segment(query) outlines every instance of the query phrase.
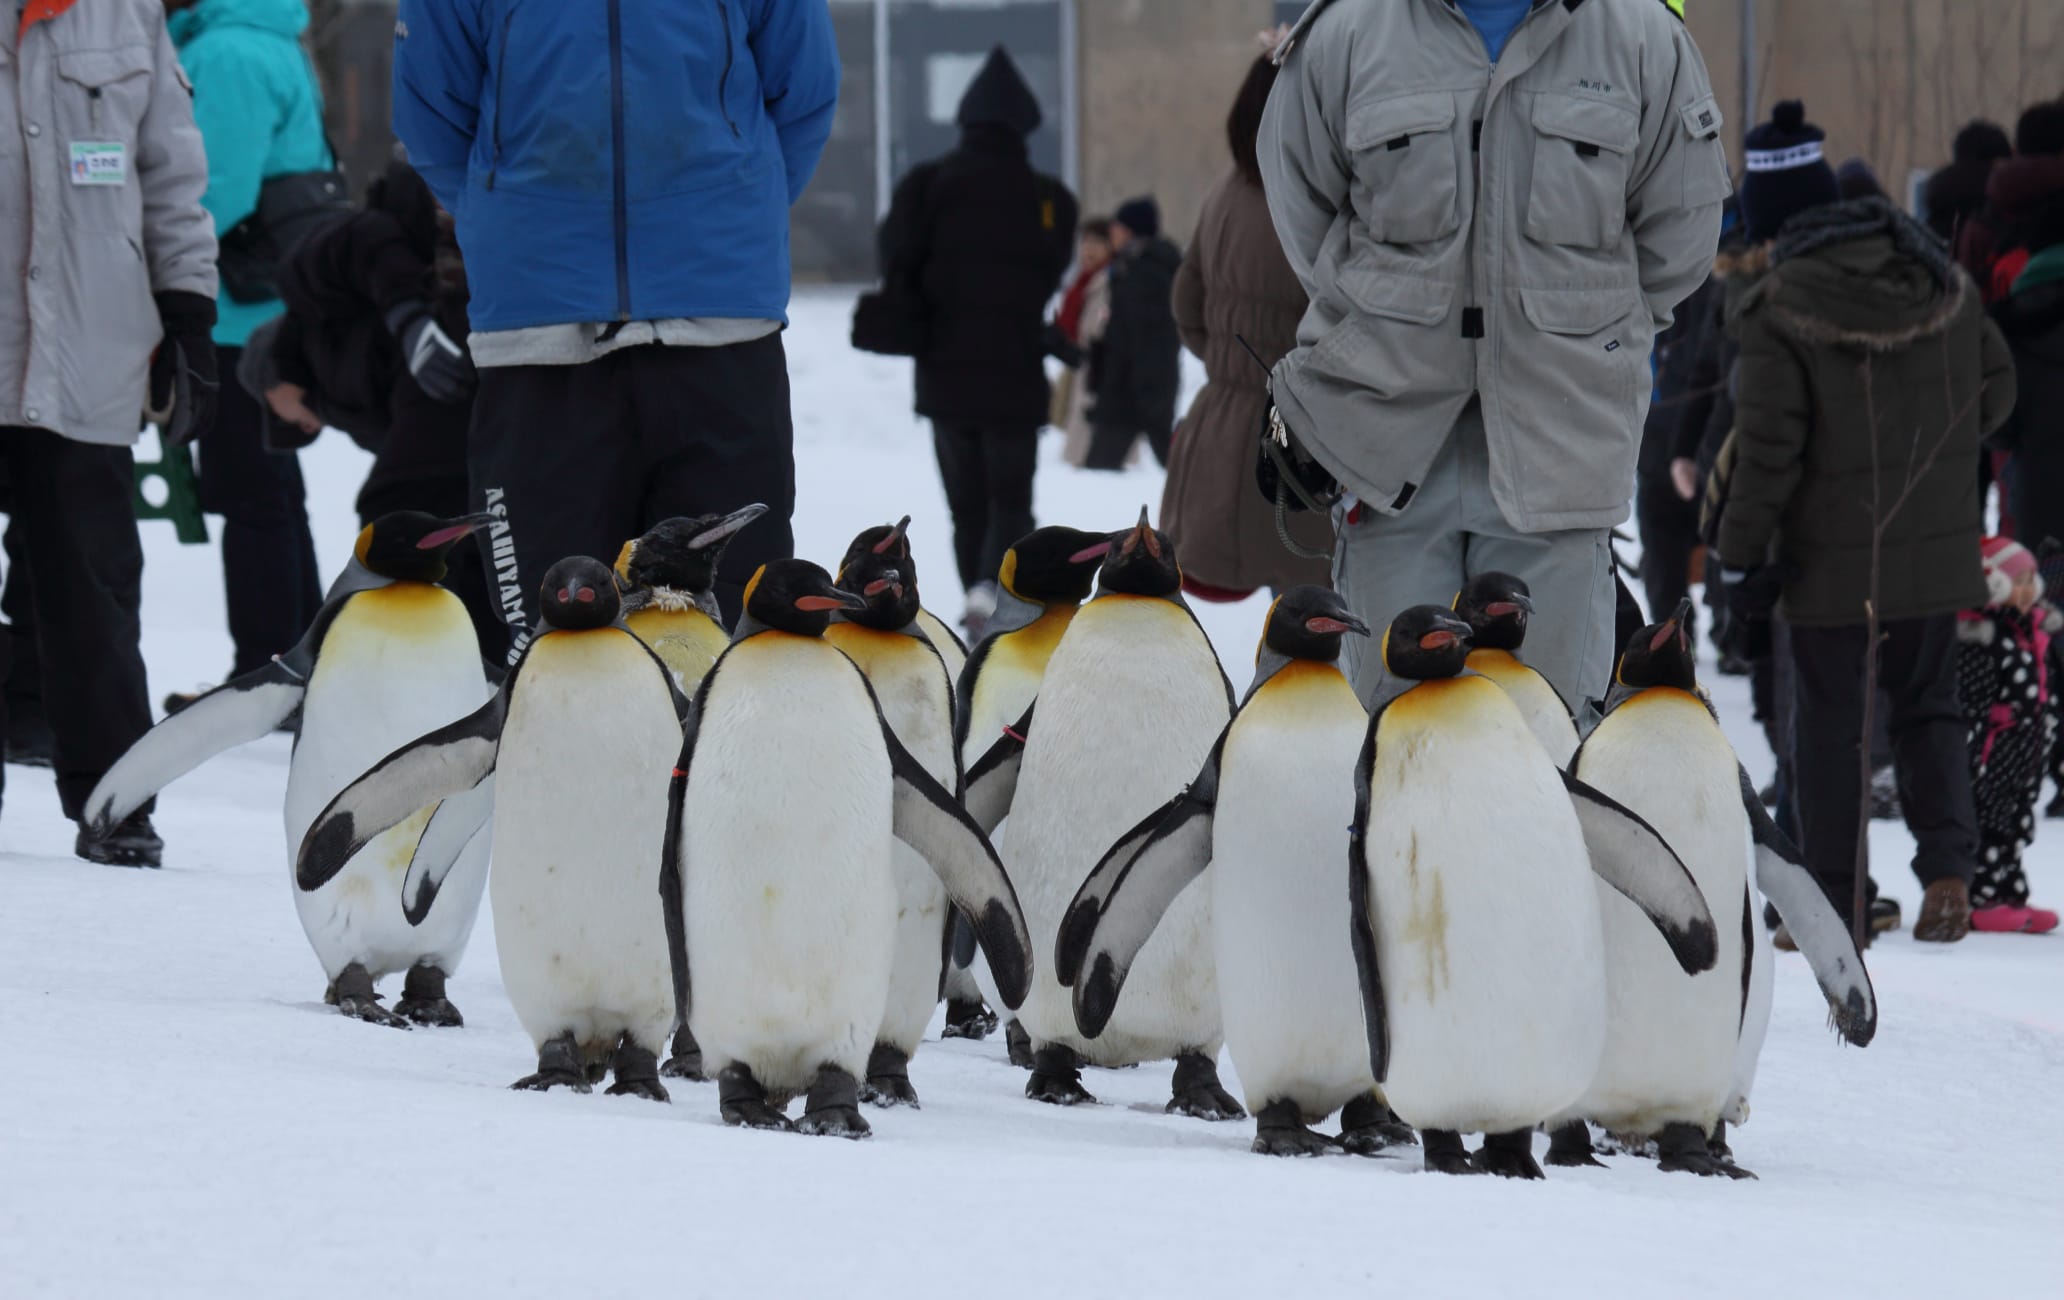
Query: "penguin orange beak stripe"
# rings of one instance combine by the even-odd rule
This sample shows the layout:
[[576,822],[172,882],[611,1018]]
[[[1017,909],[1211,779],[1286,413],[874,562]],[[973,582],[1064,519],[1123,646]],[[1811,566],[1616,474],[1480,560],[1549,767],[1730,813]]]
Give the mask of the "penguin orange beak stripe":
[[1431,651],[1447,649],[1456,643],[1457,638],[1454,633],[1444,630],[1436,630],[1424,634],[1419,641],[1420,648]]
[[1112,548],[1112,543],[1108,538],[1068,556],[1069,564],[1080,564],[1100,561],[1106,557]]
[[900,598],[902,591],[900,584],[891,579],[883,578],[872,581],[864,586],[863,593],[866,597],[871,598],[878,596],[883,592],[893,590],[893,594]]
[[1489,602],[1483,609],[1488,616],[1495,618],[1501,618],[1513,616],[1520,612],[1520,608],[1516,603],[1508,601]]
[[418,540],[417,549],[424,551],[432,551],[455,542],[473,532],[494,522],[493,516],[482,514],[464,517],[449,527],[436,530]]
[[1660,652],[1664,645],[1677,635],[1678,629],[1676,620],[1672,619],[1661,625],[1651,641],[1650,652]]
[[806,612],[825,612],[842,609],[846,606],[841,600],[831,597],[811,595],[796,597],[793,605],[797,609]]
[[872,548],[874,554],[885,554],[902,540],[912,517],[906,515],[895,525],[885,537]]

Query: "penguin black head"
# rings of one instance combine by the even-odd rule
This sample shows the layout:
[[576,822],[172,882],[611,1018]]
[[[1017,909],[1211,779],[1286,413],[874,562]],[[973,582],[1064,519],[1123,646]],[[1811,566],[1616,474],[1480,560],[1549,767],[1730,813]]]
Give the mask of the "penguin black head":
[[635,591],[663,588],[691,594],[705,593],[713,587],[718,561],[734,535],[769,510],[767,505],[753,503],[729,514],[671,518],[658,524],[641,537],[624,545],[614,570],[625,589]]
[[845,614],[849,622],[881,631],[901,631],[917,619],[921,603],[905,530],[909,522],[908,516],[892,527],[869,528],[850,546],[835,581],[839,589],[858,593],[865,602],[865,608]]
[[1182,578],[1171,539],[1149,525],[1147,508],[1143,506],[1136,527],[1110,537],[1111,549],[1104,558],[1099,573],[1099,586],[1104,593],[1171,598],[1180,591]]
[[1113,536],[1061,526],[1041,527],[1017,541],[1005,555],[998,571],[999,586],[1018,599],[1038,605],[1079,604],[1089,597],[1100,566],[1113,547]]
[[585,631],[606,627],[617,621],[621,608],[621,600],[612,571],[594,558],[581,556],[564,559],[548,569],[542,585],[541,604],[545,620],[554,630]]
[[1383,641],[1383,660],[1388,673],[1404,679],[1420,681],[1454,677],[1464,671],[1471,638],[1470,625],[1436,605],[1411,607],[1395,617]]
[[1472,648],[1516,652],[1522,647],[1533,607],[1528,585],[1521,579],[1508,573],[1488,572],[1473,578],[1457,596],[1453,611],[1472,627]]
[[837,588],[829,574],[816,564],[798,558],[771,561],[756,572],[746,587],[742,628],[753,625],[815,638],[823,634],[834,610],[853,614],[865,611],[869,604],[865,597]]
[[447,519],[416,511],[397,511],[381,516],[361,530],[353,550],[358,562],[376,575],[398,581],[438,582],[446,576],[449,549],[473,532],[494,523],[493,515],[479,514]]
[[1619,684],[1635,689],[1663,687],[1697,693],[1695,654],[1685,623],[1691,611],[1691,602],[1687,599],[1681,602],[1671,617],[1660,624],[1644,627],[1632,637],[1622,657],[1618,670]]
[[1332,590],[1314,585],[1302,585],[1285,592],[1270,607],[1263,638],[1265,647],[1287,658],[1325,662],[1338,660],[1344,634],[1371,635],[1367,624],[1352,614]]

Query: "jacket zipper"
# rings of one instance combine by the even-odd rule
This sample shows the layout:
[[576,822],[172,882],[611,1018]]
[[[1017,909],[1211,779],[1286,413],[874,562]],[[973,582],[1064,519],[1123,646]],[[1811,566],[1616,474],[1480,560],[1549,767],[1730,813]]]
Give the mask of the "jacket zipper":
[[493,107],[492,149],[491,164],[485,183],[485,190],[494,190],[495,176],[502,154],[501,127],[503,89],[507,71],[507,53],[510,31],[513,26],[513,8],[504,24],[498,47],[496,70],[496,83]]
[[100,114],[103,92],[99,86],[88,87],[90,132],[97,139],[100,135]]
[[626,139],[623,74],[621,0],[608,0],[608,29],[610,45],[611,123],[613,158],[613,211],[617,300],[617,320],[630,320],[630,285],[627,248],[627,178],[625,162]]
[[722,24],[725,52],[725,59],[718,86],[719,109],[734,138],[740,137],[739,128],[729,113],[727,96],[728,82],[734,63],[734,54],[731,25],[728,6],[730,0],[716,0]]

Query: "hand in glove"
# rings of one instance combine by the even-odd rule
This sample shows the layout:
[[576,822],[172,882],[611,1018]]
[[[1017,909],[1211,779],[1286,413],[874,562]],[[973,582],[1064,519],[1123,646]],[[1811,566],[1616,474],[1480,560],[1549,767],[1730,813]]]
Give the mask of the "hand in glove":
[[1766,564],[1747,570],[1725,569],[1721,575],[1721,621],[1715,633],[1716,646],[1749,662],[1767,658],[1772,654],[1771,621],[1783,587],[1783,576],[1778,567]]
[[472,390],[475,376],[473,367],[463,348],[439,327],[428,307],[421,302],[407,302],[392,308],[386,317],[389,330],[400,346],[405,364],[416,383],[433,401],[448,402],[463,401]]
[[219,388],[216,347],[210,335],[216,322],[215,300],[187,291],[168,290],[155,295],[164,335],[151,359],[145,416],[159,427],[161,442],[168,447],[187,445],[207,433],[215,424]]

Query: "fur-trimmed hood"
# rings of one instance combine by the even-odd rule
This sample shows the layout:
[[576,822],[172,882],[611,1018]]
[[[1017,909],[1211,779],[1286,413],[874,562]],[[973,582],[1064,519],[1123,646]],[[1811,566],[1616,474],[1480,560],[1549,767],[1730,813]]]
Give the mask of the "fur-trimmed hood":
[[1743,304],[1743,311],[1767,311],[1772,328],[1803,344],[1890,353],[1945,332],[1964,309],[1973,287],[1934,234],[1883,199],[1874,197],[1813,208],[1787,223],[1770,253],[1771,272]]

